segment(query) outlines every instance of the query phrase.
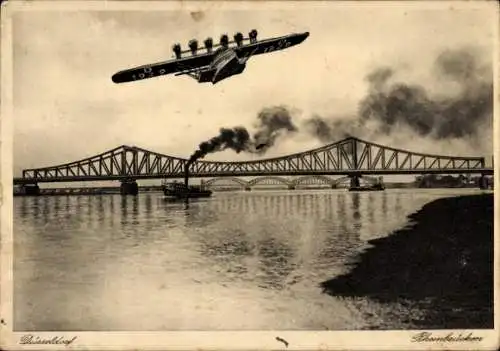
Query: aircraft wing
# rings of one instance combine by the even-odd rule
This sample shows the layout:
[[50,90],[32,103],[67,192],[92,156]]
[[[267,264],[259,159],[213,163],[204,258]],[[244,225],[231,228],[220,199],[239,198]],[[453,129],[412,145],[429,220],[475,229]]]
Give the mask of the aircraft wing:
[[112,81],[115,83],[122,83],[145,79],[186,71],[191,71],[202,68],[209,65],[213,58],[213,53],[204,53],[184,58],[170,60],[141,66],[116,72],[112,77]]
[[259,41],[254,43],[247,44],[240,47],[234,48],[234,49],[238,54],[239,57],[245,57],[262,54],[284,49],[302,43],[309,35],[308,31],[303,33],[295,34]]

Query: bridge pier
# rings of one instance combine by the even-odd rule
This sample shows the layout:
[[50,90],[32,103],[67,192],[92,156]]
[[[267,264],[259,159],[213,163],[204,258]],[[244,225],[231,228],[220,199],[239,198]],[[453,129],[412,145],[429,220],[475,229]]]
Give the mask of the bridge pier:
[[490,182],[488,178],[483,174],[482,174],[478,181],[479,188],[482,190],[485,190],[490,188]]
[[350,175],[350,188],[356,187],[360,187],[360,176],[356,175]]
[[383,176],[379,176],[377,179],[377,181],[376,185],[381,187],[385,189],[384,180],[383,181]]
[[139,190],[137,182],[134,180],[125,180],[121,182],[120,191],[121,195],[138,195]]
[[25,195],[32,196],[36,196],[40,195],[40,190],[39,186],[35,183],[36,184],[25,184],[21,186],[21,192]]

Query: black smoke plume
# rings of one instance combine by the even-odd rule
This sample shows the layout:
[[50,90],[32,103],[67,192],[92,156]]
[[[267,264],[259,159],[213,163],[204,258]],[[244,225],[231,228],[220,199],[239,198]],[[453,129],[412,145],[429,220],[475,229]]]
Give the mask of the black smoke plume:
[[304,121],[303,125],[306,132],[325,144],[334,141],[339,141],[348,137],[359,136],[358,132],[361,126],[360,122],[357,120],[351,120],[346,118],[338,117],[335,119],[331,119],[324,118],[318,115],[314,115],[314,116]]
[[187,167],[192,163],[204,157],[208,154],[225,150],[230,149],[237,153],[244,152],[258,154],[263,154],[274,145],[279,137],[288,135],[298,131],[297,127],[293,124],[290,111],[285,106],[277,106],[265,108],[257,115],[257,120],[254,126],[255,131],[252,137],[249,131],[244,127],[240,126],[232,128],[221,128],[218,135],[210,139],[199,144],[198,149],[193,153],[188,162]]
[[323,142],[332,142],[351,135],[365,135],[369,128],[373,133],[389,135],[398,127],[407,127],[419,136],[428,137],[438,140],[456,138],[474,137],[478,135],[478,128],[482,128],[486,125],[492,125],[493,97],[492,69],[491,64],[482,63],[473,50],[469,49],[445,50],[434,61],[433,73],[436,82],[455,86],[455,94],[447,91],[432,95],[423,83],[409,83],[397,81],[395,77],[397,71],[389,67],[380,68],[365,76],[369,87],[367,96],[360,101],[358,108],[358,115],[353,118],[337,116],[326,117],[314,116],[304,123],[308,133]]
[[265,108],[258,114],[256,123],[254,126],[257,130],[254,135],[255,144],[263,147],[258,148],[258,153],[265,153],[269,148],[273,146],[278,138],[285,135],[289,135],[298,131],[298,129],[292,121],[292,116],[290,111],[284,106],[278,106],[276,107]]
[[[335,142],[351,136],[369,138],[390,135],[402,127],[419,136],[435,140],[477,138],[480,134],[480,128],[487,130],[492,127],[493,101],[493,79],[492,64],[481,62],[479,55],[472,49],[445,50],[438,55],[432,68],[434,82],[406,82],[397,78],[399,71],[391,67],[381,67],[369,73],[365,78],[368,85],[368,93],[358,104],[358,113],[354,116],[340,116],[334,114],[328,117],[316,115],[302,122],[300,129],[323,143]],[[273,146],[279,138],[290,136],[300,131],[293,120],[291,111],[282,105],[263,109],[257,116],[253,136],[245,127],[221,128],[218,135],[200,144],[198,149],[190,158],[187,166],[210,153],[231,149],[238,153],[243,152],[263,154]],[[437,93],[426,88],[426,83],[438,86],[443,84],[448,87]]]
[[198,150],[193,153],[188,162],[191,163],[206,156],[207,154],[222,151],[229,148],[239,153],[247,149],[250,144],[250,135],[246,128],[242,127],[236,127],[232,128],[221,128],[218,135],[210,139],[199,144]]

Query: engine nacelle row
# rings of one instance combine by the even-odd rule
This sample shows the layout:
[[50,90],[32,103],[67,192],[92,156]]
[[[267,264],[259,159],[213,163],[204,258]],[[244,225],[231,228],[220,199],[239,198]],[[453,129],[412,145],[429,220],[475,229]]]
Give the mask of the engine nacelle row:
[[[198,40],[194,39],[189,41],[188,46],[192,54],[196,55],[198,48]],[[182,51],[181,44],[177,43],[173,45],[172,49],[177,59],[181,58]],[[203,41],[207,52],[212,52],[213,46],[213,38],[209,37]],[[234,42],[236,42],[237,46],[242,46],[244,38],[242,33],[238,32],[234,34]],[[219,42],[222,47],[228,47],[229,43],[229,38],[227,34],[222,34],[220,38]],[[249,32],[249,37],[250,43],[255,43],[257,40],[257,30],[254,29]]]

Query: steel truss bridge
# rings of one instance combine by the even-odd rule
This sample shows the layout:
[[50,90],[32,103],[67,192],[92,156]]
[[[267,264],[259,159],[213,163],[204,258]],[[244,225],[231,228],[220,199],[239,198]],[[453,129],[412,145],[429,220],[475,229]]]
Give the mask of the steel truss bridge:
[[[234,162],[196,161],[189,166],[189,176],[193,178],[252,177],[258,176],[275,177],[281,176],[302,177],[292,181],[295,185],[306,180],[305,176],[327,183],[337,182],[326,176],[341,176],[356,177],[364,175],[431,174],[473,174],[488,175],[493,174],[493,168],[485,166],[485,157],[464,157],[424,154],[390,147],[352,137],[312,150],[280,157],[251,161]],[[152,179],[183,178],[188,160],[158,153],[137,147],[123,145],[100,154],[77,161],[55,166],[23,170],[22,177],[14,178],[14,185],[25,185],[54,182],[99,181],[117,180],[127,182],[143,179]]]

